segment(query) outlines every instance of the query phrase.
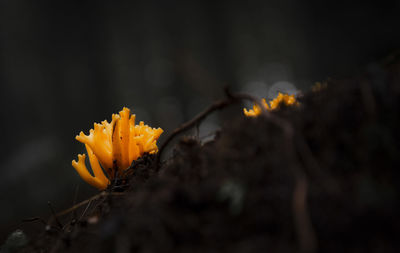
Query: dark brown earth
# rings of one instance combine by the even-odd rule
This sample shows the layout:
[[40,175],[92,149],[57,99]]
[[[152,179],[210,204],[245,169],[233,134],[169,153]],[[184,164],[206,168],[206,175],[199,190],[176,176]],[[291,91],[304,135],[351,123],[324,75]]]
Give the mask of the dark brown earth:
[[32,240],[22,252],[263,252],[400,252],[400,211],[398,203],[400,166],[400,67],[399,60],[393,56],[381,64],[370,65],[365,72],[348,79],[327,81],[328,87],[319,92],[307,93],[300,99],[301,106],[297,108],[282,108],[268,117],[246,118],[240,112],[220,132],[214,141],[203,144],[192,138],[182,138],[176,148],[173,157],[163,164],[158,173],[153,165],[154,157],[146,156],[134,165],[126,186],[116,189],[118,194],[99,197],[85,210],[86,205],[76,210],[77,218],[72,220],[72,212],[61,220],[64,228],[58,228],[55,221]]

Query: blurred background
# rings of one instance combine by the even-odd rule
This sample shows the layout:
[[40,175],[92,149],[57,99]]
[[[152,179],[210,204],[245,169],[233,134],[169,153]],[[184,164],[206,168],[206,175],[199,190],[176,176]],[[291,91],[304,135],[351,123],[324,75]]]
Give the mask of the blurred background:
[[[0,107],[2,139],[0,157],[0,245],[8,234],[17,228],[24,228],[21,219],[37,216],[47,219],[51,214],[46,202],[50,200],[57,212],[72,205],[75,188],[79,186],[78,201],[98,192],[81,180],[70,164],[85,147],[73,138],[81,131],[87,133],[94,123],[110,118],[124,106],[131,108],[138,118],[155,127],[163,127],[166,135],[183,122],[190,119],[216,99],[223,97],[222,87],[229,85],[233,91],[247,92],[260,97],[273,98],[279,90],[291,93],[308,90],[317,81],[322,81],[329,77],[339,78],[376,65],[378,61],[400,47],[400,1],[350,2],[341,5],[336,1],[298,1],[294,0],[260,1],[160,1],[56,1],[0,0]],[[214,131],[223,123],[220,114],[215,114],[200,126],[200,137]]]

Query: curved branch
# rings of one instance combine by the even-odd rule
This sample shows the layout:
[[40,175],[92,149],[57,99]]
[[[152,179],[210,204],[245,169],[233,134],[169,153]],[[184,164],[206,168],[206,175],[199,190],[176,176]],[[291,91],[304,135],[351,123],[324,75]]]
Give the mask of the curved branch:
[[264,108],[258,99],[250,95],[241,93],[236,93],[232,94],[226,87],[225,91],[227,98],[215,102],[203,111],[197,115],[192,119],[184,123],[179,127],[172,132],[161,146],[157,155],[156,160],[157,171],[158,170],[162,154],[168,144],[179,134],[195,126],[205,119],[208,115],[217,110],[225,109],[226,107],[244,100],[248,100],[251,101],[259,106],[264,110]]

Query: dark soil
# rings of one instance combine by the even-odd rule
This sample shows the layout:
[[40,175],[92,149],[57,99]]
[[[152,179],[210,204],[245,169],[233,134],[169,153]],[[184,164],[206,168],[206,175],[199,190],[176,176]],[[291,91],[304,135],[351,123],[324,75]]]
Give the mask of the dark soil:
[[[146,156],[134,165],[125,189],[120,189],[123,195],[101,197],[92,202],[80,219],[85,207],[77,210],[78,218],[62,220],[64,228],[60,229],[55,222],[33,241],[21,252],[263,252],[400,252],[400,210],[397,202],[399,192],[400,158],[400,121],[399,117],[400,101],[400,65],[398,60],[380,65],[370,66],[366,72],[345,80],[329,80],[327,88],[315,93],[307,93],[300,99],[301,108],[282,108],[271,117],[245,118],[239,110],[236,117],[222,129],[214,141],[203,144],[192,138],[182,138],[176,148],[173,157],[163,164],[158,173],[153,165],[154,157]],[[291,135],[285,126],[294,130]]]

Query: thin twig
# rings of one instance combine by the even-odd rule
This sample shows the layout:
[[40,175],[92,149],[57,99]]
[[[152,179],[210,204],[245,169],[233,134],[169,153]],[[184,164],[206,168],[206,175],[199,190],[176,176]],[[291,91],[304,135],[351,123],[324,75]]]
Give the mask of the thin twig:
[[264,112],[263,115],[273,123],[282,129],[284,133],[284,140],[287,153],[292,156],[293,165],[292,166],[293,171],[296,181],[293,196],[293,202],[292,204],[294,221],[301,251],[305,253],[312,253],[317,251],[317,240],[307,209],[307,192],[308,184],[305,172],[298,167],[299,162],[298,155],[299,149],[296,144],[298,137],[292,125],[289,121],[274,114]]
[[301,252],[309,253],[316,252],[317,248],[317,242],[315,233],[312,227],[311,220],[308,214],[307,209],[307,191],[308,185],[306,177],[298,175],[296,179],[296,184],[294,189],[293,198],[293,205],[294,221],[295,225],[300,248]]
[[86,206],[86,207],[82,213],[80,219],[79,217],[78,222],[80,222],[86,213],[89,207],[92,202],[90,200],[87,205]]
[[31,218],[27,218],[22,220],[23,223],[27,223],[32,222],[39,221],[45,225],[47,225],[46,221],[40,217],[33,217]]
[[237,103],[243,100],[249,100],[258,105],[263,110],[264,108],[258,99],[252,96],[247,94],[237,93],[234,94],[230,93],[228,89],[225,89],[225,91],[227,98],[220,100],[215,102],[203,111],[197,115],[192,119],[184,123],[172,132],[161,146],[157,155],[156,160],[156,165],[158,170],[161,158],[163,152],[169,143],[179,134],[199,124],[210,114],[215,111],[223,109],[230,105]]
[[48,201],[48,205],[51,211],[52,215],[52,216],[56,222],[60,229],[64,228],[63,227],[63,226],[59,220],[58,219],[54,210],[50,201]]
[[[73,206],[76,204],[79,190],[79,185],[77,185],[75,191],[73,202],[73,204],[72,202]],[[77,214],[75,209],[72,214],[73,220],[76,220],[77,218]]]
[[104,191],[100,193],[95,195],[90,198],[83,201],[67,209],[56,214],[55,217],[60,217],[65,215],[88,203],[89,202],[93,201],[101,197],[110,196],[120,196],[125,194],[122,192],[114,192],[108,193]]
[[330,193],[334,194],[339,192],[339,187],[336,181],[327,172],[322,170],[317,160],[314,156],[309,146],[303,136],[297,136],[296,140],[297,150],[298,153],[305,166],[311,173],[317,177],[324,179],[322,180],[317,180],[317,183],[322,182],[321,186],[325,189]]

